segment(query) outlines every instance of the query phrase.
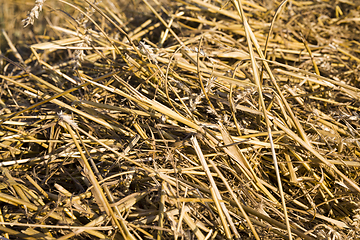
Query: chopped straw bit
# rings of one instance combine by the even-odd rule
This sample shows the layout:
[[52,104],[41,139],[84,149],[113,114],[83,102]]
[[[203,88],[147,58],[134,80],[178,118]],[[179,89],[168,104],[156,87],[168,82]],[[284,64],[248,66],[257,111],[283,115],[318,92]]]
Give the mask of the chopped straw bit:
[[[0,50],[0,238],[7,239],[295,239],[357,239],[360,231],[360,123],[360,64],[359,1],[284,1],[256,0],[248,1],[158,0],[107,0],[97,1],[51,0],[21,1],[0,0],[3,41]],[[22,22],[26,29],[18,24],[33,5],[32,9]]]

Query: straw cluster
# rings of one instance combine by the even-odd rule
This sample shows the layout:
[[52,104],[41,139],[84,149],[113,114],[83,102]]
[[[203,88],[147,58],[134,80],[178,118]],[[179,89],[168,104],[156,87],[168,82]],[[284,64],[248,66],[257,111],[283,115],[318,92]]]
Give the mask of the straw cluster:
[[[14,42],[9,28],[3,29],[0,62],[0,168],[0,229],[3,239],[304,239],[357,239],[360,229],[359,182],[360,152],[359,15],[360,3],[356,1],[238,1],[213,1],[191,0],[164,1],[148,0],[119,1],[111,0],[93,1],[37,0],[26,6],[29,15],[22,15],[25,32],[34,29],[44,17],[48,23],[42,32],[35,32],[22,42]],[[27,48],[19,47],[25,43],[31,43]]]

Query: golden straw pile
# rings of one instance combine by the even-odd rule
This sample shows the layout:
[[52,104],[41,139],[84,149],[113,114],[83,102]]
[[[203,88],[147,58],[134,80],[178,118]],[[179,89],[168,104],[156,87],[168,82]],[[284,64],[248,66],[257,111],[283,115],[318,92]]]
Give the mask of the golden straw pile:
[[0,26],[2,30],[0,40],[0,219],[1,239],[157,239],[359,239],[360,227],[359,173],[360,161],[360,24],[360,1],[339,0],[333,1],[208,0],[134,0],[130,1],[102,0],[59,0],[11,1],[1,0]]

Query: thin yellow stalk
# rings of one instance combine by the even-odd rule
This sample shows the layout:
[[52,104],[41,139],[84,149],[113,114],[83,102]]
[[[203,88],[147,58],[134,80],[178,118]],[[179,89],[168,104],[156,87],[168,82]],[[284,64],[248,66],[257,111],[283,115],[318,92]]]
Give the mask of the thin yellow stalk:
[[1,231],[7,234],[7,235],[11,235],[17,238],[29,240],[36,240],[40,238],[33,237],[27,234],[13,230],[12,228],[8,228],[3,226],[0,226],[0,231]]
[[[233,0],[234,3],[239,2],[238,6],[236,6],[238,10],[240,16],[242,16],[242,19],[244,23],[245,31],[248,35],[247,36],[249,49],[251,48],[252,50],[252,46],[251,42],[254,44],[255,48],[261,59],[263,59],[263,63],[265,68],[269,75],[271,80],[277,91],[279,95],[291,117],[296,126],[297,130],[304,141],[311,145],[304,130],[297,119],[288,103],[282,93],[269,66],[267,62],[260,46],[250,27],[247,23],[245,17],[245,16],[240,15],[242,10],[239,7],[241,6],[241,2]],[[252,63],[253,63],[255,67],[255,59],[253,60],[252,58]],[[253,52],[249,51],[251,56],[253,56]],[[284,64],[282,65],[289,66],[285,64]],[[256,79],[256,74],[254,76]],[[261,99],[260,102],[262,102]]]
[[[229,104],[230,106],[231,112],[233,119],[235,125],[239,136],[242,136],[243,134],[241,132],[236,115],[236,109],[233,98],[233,86],[234,85],[230,84],[230,91],[228,97]],[[233,76],[234,77],[235,73]]]
[[112,219],[122,235],[125,239],[135,239],[131,234],[123,221],[120,224],[112,209],[107,199],[92,170],[90,165],[81,148],[81,147],[78,142],[74,132],[71,126],[66,122],[64,122],[64,123],[72,138],[80,154],[82,162],[81,164],[83,167],[86,175],[94,187],[94,195],[100,205],[100,207],[104,208],[106,212]]
[[[320,76],[314,73],[295,67],[275,61],[267,60],[263,58],[262,57],[260,53],[260,58],[256,59],[264,62],[273,64],[291,70],[295,72],[300,72],[316,79],[322,80],[324,86],[328,86],[332,84],[336,86],[342,87],[342,88],[350,90],[356,93],[360,93],[360,89],[352,86],[348,84],[341,81],[331,79],[326,77]],[[272,73],[268,64],[264,64],[265,67],[269,69],[270,73],[268,71],[270,77],[272,81],[275,81],[275,78]],[[278,69],[275,71],[286,73],[284,70],[280,69]],[[278,92],[278,85],[273,83],[277,90]],[[303,78],[305,77],[297,75],[299,78]],[[295,73],[287,73],[288,74],[296,75]],[[281,97],[280,93],[279,94]]]
[[220,123],[219,123],[221,135],[225,145],[229,145],[228,146],[223,148],[224,152],[228,154],[232,159],[234,159],[237,164],[242,172],[249,181],[253,184],[256,189],[261,189],[261,191],[265,193],[269,198],[272,201],[278,206],[278,202],[276,198],[265,188],[256,175],[251,167],[249,163],[243,154],[236,145],[233,145],[234,142],[233,142],[232,138],[227,131],[224,126]]
[[216,112],[216,111],[208,96],[207,91],[206,91],[204,86],[203,81],[202,75],[200,69],[200,54],[202,50],[202,44],[203,38],[201,38],[199,44],[197,54],[197,59],[196,63],[197,69],[198,78],[201,88],[202,91],[210,107]]
[[[57,99],[53,99],[49,102],[51,102],[65,108],[82,116],[100,124],[110,129],[114,129],[121,132],[125,135],[130,135],[132,134],[117,126],[107,122],[104,120],[93,116],[80,110],[69,105],[64,103],[61,101]],[[42,98],[50,98],[50,96],[44,94],[40,91],[38,91],[22,83],[12,80],[12,79],[5,76],[0,75],[0,77],[8,81],[24,88],[37,95]],[[124,93],[124,94],[130,98],[132,98],[130,96]],[[86,81],[88,81],[94,84],[94,82],[89,80]],[[108,89],[112,90],[111,88]]]
[[304,44],[304,45],[310,56],[311,60],[313,64],[314,69],[316,74],[320,76],[320,72],[316,63],[315,59],[309,46],[305,38],[303,37],[302,36],[302,40]]
[[3,176],[4,174],[7,179],[8,179],[7,181],[10,186],[13,187],[16,192],[23,201],[30,202],[28,198],[26,196],[24,192],[19,185],[11,175],[8,168],[1,168]]
[[[85,225],[81,228],[63,236],[59,238],[56,239],[59,240],[65,240],[73,237],[80,234],[81,233],[85,231],[89,231],[87,229],[88,227],[92,227],[100,224],[106,220],[106,214],[102,215],[90,222]],[[106,238],[106,235],[103,234],[102,238]]]
[[188,213],[185,213],[183,218],[185,222],[194,233],[197,238],[197,239],[201,240],[205,240],[205,237],[198,227],[197,227],[195,223],[191,218]]
[[[21,205],[23,205],[29,209],[35,211],[39,211],[40,208],[33,204],[22,200],[6,194],[0,192],[0,201],[3,202],[16,206]],[[65,222],[70,223],[74,222],[70,219],[68,218],[63,219],[65,218],[54,212],[49,212],[48,216],[54,219],[62,221],[67,221]]]
[[358,58],[345,50],[341,48],[337,47],[337,50],[347,56],[359,63],[360,63],[360,58]]
[[[231,233],[223,211],[216,193],[213,187],[210,187],[210,190],[212,198],[215,204],[215,206],[218,211],[219,217],[222,223],[224,229],[225,235],[227,239],[231,239]],[[234,226],[233,232],[234,230],[236,231],[235,238],[238,239],[239,239],[239,236],[237,231],[235,227]]]
[[[65,96],[69,97],[69,98],[74,101],[78,99],[70,94],[70,93],[77,90],[87,86],[91,83],[86,82],[82,84],[64,91],[63,91],[59,89],[59,94],[57,94],[51,97],[49,97],[41,101],[19,111],[1,120],[0,123],[7,120],[11,119],[19,115],[28,111],[44,104],[60,97]],[[112,76],[117,73],[119,72],[113,72],[108,74],[107,74],[95,79],[92,80],[96,82]],[[46,82],[40,78],[30,73],[30,77],[34,79],[43,83]]]
[[352,187],[357,191],[360,192],[360,187],[354,182],[339,170],[325,158],[317,151],[310,145],[308,144],[292,131],[284,126],[281,122],[276,119],[273,120],[274,124],[281,129],[296,141],[310,152],[318,159],[327,166],[331,169],[337,174],[344,180]]
[[[179,210],[179,215],[177,224],[176,228],[174,232],[174,239],[177,240],[179,236],[179,232],[180,234],[182,229],[181,230],[183,219],[184,219],[184,215],[189,209],[189,207],[187,206],[185,206],[186,201],[183,201],[181,206],[181,210]],[[188,189],[189,188],[185,188],[184,195],[184,199],[187,199]],[[169,187],[171,190],[171,186],[167,187],[164,189],[168,192],[170,192]],[[177,203],[181,201],[179,200],[182,198],[177,197],[176,199]],[[174,196],[175,195],[169,194],[167,195],[172,196]]]
[[311,172],[313,176],[316,180],[317,181],[321,184],[321,186],[331,198],[334,198],[334,195],[326,185],[324,181],[321,181],[321,177],[316,174],[312,169],[312,168],[308,163],[304,161],[304,159],[295,152],[295,150],[289,147],[288,147],[293,156],[299,161],[300,161],[307,171]]
[[179,44],[184,45],[183,43],[177,35],[169,26],[166,22],[156,11],[148,2],[147,0],[142,0],[147,6],[161,22],[170,32],[175,38],[179,43]]
[[[114,44],[114,41],[112,41],[100,26],[89,16],[86,13],[76,6],[68,2],[63,0],[59,0],[59,1],[72,7],[88,18],[97,28],[102,34],[114,47],[118,54],[121,54],[121,52],[118,47]],[[93,7],[94,7],[94,9],[98,10],[98,7],[96,6],[94,6],[94,4],[86,0],[85,0],[87,3]],[[102,13],[101,10],[100,13]],[[135,50],[137,50],[136,47]],[[106,14],[105,16],[107,17]],[[117,26],[116,24],[115,26]]]
[[295,183],[297,183],[298,182],[295,171],[294,170],[293,163],[292,165],[291,159],[288,153],[286,151],[284,154],[288,168],[288,169],[290,176],[290,182]]
[[284,215],[287,228],[288,235],[290,240],[292,240],[292,234],[289,219],[287,213],[286,203],[285,198],[283,191],[281,178],[278,164],[274,146],[273,145],[271,130],[271,125],[267,115],[266,108],[263,97],[262,90],[262,85],[260,81],[260,78],[253,50],[251,38],[250,36],[252,32],[247,22],[245,15],[243,11],[242,4],[240,0],[232,0],[237,10],[239,15],[242,19],[245,29],[246,36],[251,60],[252,69],[254,73],[255,84],[257,85],[259,94],[259,99],[265,120],[268,133],[269,133],[269,139],[271,146],[271,151],[274,164],[275,171],[278,184],[279,192],[281,197],[283,210]]
[[[124,34],[127,39],[128,40],[135,51],[140,58],[142,56],[139,50],[134,44],[132,40],[124,30],[120,27],[108,16],[98,7],[95,4],[88,0],[83,0],[85,1],[98,12],[105,18],[115,27],[123,34]],[[117,49],[119,53],[120,53],[119,49],[112,43],[114,42],[109,39],[111,38],[108,38],[106,33],[104,32],[103,32],[102,28],[99,27],[100,31],[102,31],[104,35]],[[89,16],[88,18],[94,23],[94,22]],[[96,22],[95,25],[97,25]]]
[[21,64],[25,65],[25,63],[23,59],[18,51],[14,45],[4,29],[1,30],[1,31],[9,46],[12,51],[17,59],[18,59]]
[[[1,208],[0,209],[0,222],[5,222]],[[6,231],[4,234],[4,237],[9,239],[9,235]],[[5,227],[5,225],[1,224],[0,227]]]
[[[269,41],[272,35],[273,29],[275,22],[278,18],[286,5],[286,4],[288,0],[283,0],[279,5],[273,18],[270,27],[270,29],[265,42],[264,53],[264,58],[266,58],[268,43],[269,45]],[[262,74],[261,76],[263,76]]]
[[[201,130],[199,126],[188,119],[178,114],[162,104],[154,100],[149,99],[143,96],[135,89],[129,85],[125,86],[136,96],[132,96],[118,89],[108,87],[101,84],[99,84],[90,80],[85,79],[85,81],[89,82],[100,87],[124,97],[135,102],[136,102],[143,107],[157,111],[171,118],[197,130]],[[125,84],[125,81],[122,82]],[[121,79],[120,77],[117,78]]]
[[[166,192],[164,188],[165,188],[165,181],[163,181],[161,187],[160,201],[159,206],[159,214],[158,227],[161,229],[162,229],[164,225],[165,205]],[[161,240],[162,238],[163,231],[161,230],[158,230],[157,235],[157,240]]]
[[256,240],[260,240],[260,239],[252,223],[244,209],[240,203],[234,192],[226,179],[216,165],[212,160],[209,160],[209,162],[216,172],[225,185],[240,210],[249,226],[249,227],[254,235],[254,236]]
[[[200,161],[204,171],[206,174],[209,180],[210,184],[210,191],[221,219],[226,237],[231,240],[231,234],[228,224],[228,222],[232,230],[235,235],[235,238],[240,238],[240,236],[228,212],[224,203],[219,203],[222,199],[221,195],[218,189],[210,171],[197,140],[194,136],[191,139],[194,148]],[[224,214],[226,215],[226,220],[225,218]]]

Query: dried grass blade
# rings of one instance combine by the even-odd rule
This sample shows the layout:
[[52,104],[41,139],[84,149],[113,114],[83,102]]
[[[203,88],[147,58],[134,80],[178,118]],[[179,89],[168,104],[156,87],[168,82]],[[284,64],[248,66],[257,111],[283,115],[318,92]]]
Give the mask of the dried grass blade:
[[[0,226],[0,231],[4,232],[5,233],[16,237],[17,238],[29,240],[37,240],[38,238],[33,237],[27,234],[19,232],[10,228],[4,227],[5,226]],[[7,240],[9,239],[5,239],[3,240]]]
[[[246,36],[250,55],[251,59],[252,70],[254,71],[254,75],[255,83],[257,86],[259,94],[259,99],[265,120],[268,133],[269,133],[269,139],[271,146],[271,150],[278,185],[279,191],[281,197],[284,216],[286,222],[288,235],[290,240],[292,240],[292,236],[290,224],[286,208],[285,196],[284,195],[282,185],[277,158],[273,144],[272,138],[271,127],[266,110],[266,108],[263,97],[262,89],[262,85],[260,81],[260,75],[259,77],[258,67],[256,63],[252,45],[252,40],[255,44],[256,40],[255,37],[251,40],[251,36],[253,36],[252,30],[248,24],[243,10],[241,0],[233,0],[233,4],[234,4],[237,10],[239,15],[242,19],[245,29]],[[258,50],[258,54],[262,53],[260,49],[260,53]],[[296,121],[296,119],[293,120]]]
[[[222,199],[221,195],[217,187],[214,179],[213,178],[209,168],[204,157],[196,137],[192,136],[191,140],[194,148],[200,161],[204,171],[206,174],[209,180],[210,184],[210,191],[218,211],[227,238],[231,240],[231,234],[228,226],[228,222],[232,230],[235,235],[235,238],[239,238],[240,236],[235,227],[235,226],[225,205],[223,202],[219,203]],[[224,215],[224,214],[226,215],[226,220]]]
[[25,65],[25,63],[23,59],[18,51],[14,45],[4,29],[1,30],[1,31],[9,46],[13,52],[15,56],[19,61],[21,64]]
[[305,148],[310,152],[323,163],[335,172],[353,188],[357,191],[360,192],[360,187],[354,182],[344,174],[340,171],[317,151],[310,145],[308,144],[300,138],[293,132],[289,129],[284,126],[281,122],[276,119],[274,119],[273,123],[278,127],[281,129]]
[[[96,226],[104,222],[106,219],[105,215],[102,215],[83,226],[83,228],[76,230],[59,238],[56,239],[59,240],[65,240],[73,237],[77,235],[78,235],[84,231],[88,232],[90,230],[86,228]],[[98,237],[102,239],[107,239],[106,235],[102,235],[102,236],[98,234],[97,237]],[[94,235],[93,233],[92,235]]]
[[[166,190],[165,191],[166,184],[164,180],[161,185],[160,203],[159,204],[159,216],[158,227],[162,229],[164,226],[164,222],[165,208]],[[163,231],[162,230],[158,230],[157,235],[157,240],[161,240],[163,233]]]
[[235,160],[235,162],[239,165],[241,170],[245,176],[255,187],[259,189],[269,197],[269,199],[277,205],[279,205],[279,204],[276,198],[266,189],[253,171],[250,165],[243,154],[236,145],[233,145],[234,142],[233,142],[232,138],[224,127],[221,123],[219,123],[220,127],[220,129],[223,141],[224,141],[225,145],[230,145],[229,147],[225,147],[224,150],[231,158]]
[[122,235],[125,239],[135,239],[131,234],[123,221],[120,224],[112,209],[100,185],[95,176],[87,159],[83,153],[82,149],[78,142],[74,132],[69,124],[65,122],[66,127],[71,135],[72,138],[81,156],[81,161],[82,159],[81,165],[83,166],[85,174],[94,187],[94,192],[93,194],[97,200],[97,201],[100,205],[100,209],[103,208],[106,212],[112,219],[120,231]]
[[260,240],[260,239],[250,219],[242,206],[239,201],[231,187],[226,179],[216,165],[212,160],[209,160],[209,161],[211,165],[217,173],[219,177],[220,177],[233,198],[237,205],[244,217],[249,226],[249,227],[254,235],[254,236],[256,240]]
[[196,225],[194,221],[191,218],[188,213],[185,212],[184,217],[183,216],[184,221],[194,233],[197,238],[197,239],[201,240],[205,240],[205,237],[201,231]]
[[[39,211],[39,207],[33,204],[11,196],[0,192],[0,201],[3,202],[16,206],[20,205],[24,205],[25,206],[29,209],[36,212],[37,211]],[[65,218],[54,212],[50,212],[49,214],[48,212],[48,216],[56,220],[63,221],[64,221],[70,224],[70,223],[74,222],[71,219],[67,218]]]

